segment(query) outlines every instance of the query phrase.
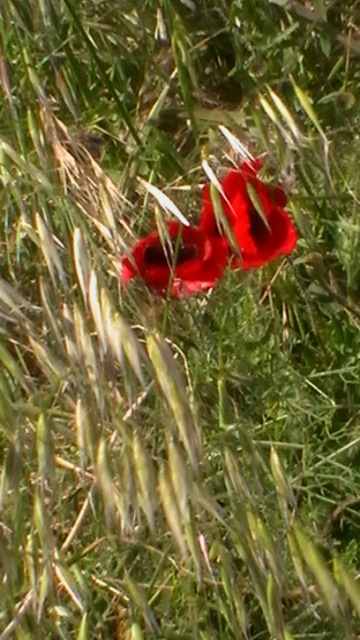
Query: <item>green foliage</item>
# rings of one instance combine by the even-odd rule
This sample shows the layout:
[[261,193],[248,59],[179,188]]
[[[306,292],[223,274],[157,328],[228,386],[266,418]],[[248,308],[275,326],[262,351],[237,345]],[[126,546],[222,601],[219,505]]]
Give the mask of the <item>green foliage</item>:
[[[3,0],[0,21],[0,173],[1,177],[0,278],[0,640],[15,638],[231,639],[354,638],[360,634],[359,558],[360,352],[358,125],[360,44],[356,36],[358,3],[323,2],[150,0],[127,2],[55,0]],[[137,282],[124,292],[119,285],[119,259],[138,235],[166,221],[161,190],[190,221],[198,219],[203,159],[220,176],[237,157],[228,132],[264,159],[264,178],[285,184],[301,238],[292,257],[248,273],[230,272],[212,293],[184,301],[158,300]]]

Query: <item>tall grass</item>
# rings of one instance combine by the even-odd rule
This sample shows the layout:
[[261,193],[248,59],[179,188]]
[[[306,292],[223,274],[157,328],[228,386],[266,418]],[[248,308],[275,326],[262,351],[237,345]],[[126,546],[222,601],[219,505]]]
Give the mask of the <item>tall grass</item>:
[[[138,639],[325,638],[353,639],[360,633],[359,544],[359,344],[359,150],[358,3],[318,2],[173,1],[125,2],[54,0],[3,0],[0,24],[1,135],[0,370],[0,638]],[[237,159],[236,139],[264,160],[266,179],[284,183],[301,238],[293,256],[248,273],[231,272],[211,293],[183,301],[159,300],[137,281],[124,292],[119,283],[119,261],[138,236],[167,221],[161,191],[193,222],[199,218],[200,188],[207,180],[203,166],[220,176]]]

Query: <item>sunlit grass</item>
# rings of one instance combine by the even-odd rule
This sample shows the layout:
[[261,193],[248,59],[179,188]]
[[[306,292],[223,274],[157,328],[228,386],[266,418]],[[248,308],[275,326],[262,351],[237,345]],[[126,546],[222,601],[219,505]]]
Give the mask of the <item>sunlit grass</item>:
[[[0,372],[0,638],[129,638],[199,638],[354,638],[360,633],[359,539],[359,274],[358,73],[357,2],[343,8],[325,3],[290,3],[286,11],[279,2],[170,2],[128,3],[49,1],[27,3],[4,0],[0,22],[1,135]],[[141,282],[130,283],[125,292],[119,281],[120,256],[141,236],[180,212],[193,224],[200,216],[200,186],[235,164],[243,146],[263,159],[266,180],[284,184],[301,238],[292,256],[247,273],[229,272],[210,294],[181,301],[157,299]]]

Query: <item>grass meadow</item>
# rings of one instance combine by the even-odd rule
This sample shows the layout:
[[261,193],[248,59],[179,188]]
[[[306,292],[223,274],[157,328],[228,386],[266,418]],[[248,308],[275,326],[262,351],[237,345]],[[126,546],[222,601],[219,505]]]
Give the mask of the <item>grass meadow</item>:
[[[360,637],[360,74],[360,0],[16,0],[1,0],[0,29],[0,640],[321,640],[354,640]],[[137,239],[171,218],[163,193],[195,224],[201,208],[201,189],[211,173],[221,177],[237,159],[235,139],[263,161],[266,181],[285,186],[300,238],[293,254],[246,272],[229,271],[212,292],[182,300],[159,298],[140,281],[131,282],[124,292],[119,279],[120,258]]]

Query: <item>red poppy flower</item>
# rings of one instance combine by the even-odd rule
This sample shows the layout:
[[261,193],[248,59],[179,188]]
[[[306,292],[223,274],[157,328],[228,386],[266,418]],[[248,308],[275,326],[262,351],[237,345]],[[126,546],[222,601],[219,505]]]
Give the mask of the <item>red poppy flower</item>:
[[[289,254],[295,247],[298,236],[296,228],[284,207],[287,201],[286,195],[280,186],[272,187],[264,184],[257,175],[257,171],[261,166],[261,161],[257,159],[251,163],[244,162],[238,170],[230,170],[221,182],[223,193],[220,197],[224,213],[230,225],[239,248],[240,257],[235,255],[229,245],[229,251],[233,255],[230,266],[236,268],[249,269],[260,266],[280,255]],[[207,184],[203,191],[203,208],[200,218],[200,227],[207,235],[218,237],[223,233],[216,218],[210,195],[210,188]]]
[[132,258],[123,257],[121,265],[121,277],[124,284],[136,276],[140,276],[148,286],[162,295],[166,295],[171,282],[170,294],[177,298],[184,298],[209,289],[214,286],[218,278],[222,276],[228,257],[227,244],[221,236],[208,238],[202,230],[192,226],[186,227],[175,221],[168,223],[167,227],[170,242],[163,245],[158,232],[154,232],[139,240],[132,249]]

